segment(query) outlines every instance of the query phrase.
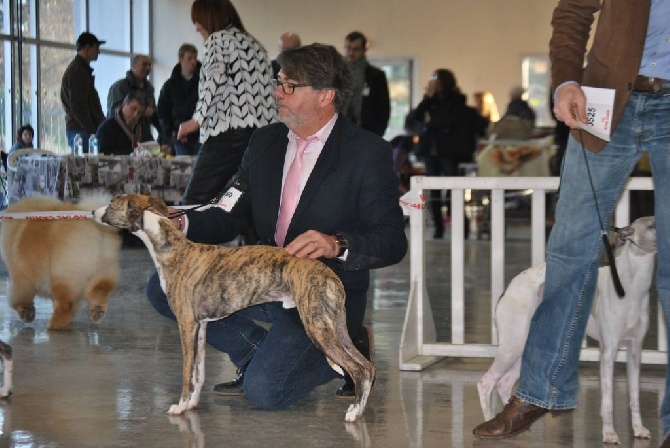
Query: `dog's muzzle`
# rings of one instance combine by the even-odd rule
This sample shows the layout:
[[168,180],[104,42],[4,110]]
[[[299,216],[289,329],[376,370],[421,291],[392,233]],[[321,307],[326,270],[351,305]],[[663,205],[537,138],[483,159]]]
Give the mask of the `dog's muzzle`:
[[103,222],[103,218],[106,212],[108,206],[104,206],[97,209],[93,210],[92,215],[93,213],[93,219],[97,222],[102,224],[106,224],[107,223]]

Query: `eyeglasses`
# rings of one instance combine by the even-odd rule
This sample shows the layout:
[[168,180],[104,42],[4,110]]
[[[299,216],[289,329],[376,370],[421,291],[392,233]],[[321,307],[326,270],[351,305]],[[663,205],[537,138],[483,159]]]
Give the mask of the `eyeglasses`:
[[272,79],[272,84],[274,89],[281,85],[282,92],[287,95],[292,95],[297,87],[309,87],[309,84],[299,84],[287,82],[282,82],[277,79]]

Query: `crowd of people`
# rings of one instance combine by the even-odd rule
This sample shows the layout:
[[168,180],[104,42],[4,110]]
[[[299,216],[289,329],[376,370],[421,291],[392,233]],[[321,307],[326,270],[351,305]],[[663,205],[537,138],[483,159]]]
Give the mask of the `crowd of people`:
[[[367,61],[368,39],[358,30],[345,35],[343,54],[331,45],[303,45],[297,33],[285,32],[279,39],[280,54],[274,61],[248,30],[230,0],[194,0],[190,18],[205,44],[201,62],[192,43],[179,47],[178,61],[156,100],[149,76],[153,62],[147,55],[136,55],[127,74],[110,87],[105,118],[89,64],[99,57],[102,41],[86,31],[77,38],[77,54],[63,75],[61,94],[69,145],[78,134],[86,145],[91,134],[97,135],[102,153],[129,154],[141,142],[152,139],[151,127],[178,154],[198,156],[183,204],[214,203],[226,191],[237,198],[230,211],[217,206],[173,219],[173,223],[193,241],[217,244],[228,242],[251,229],[258,244],[278,245],[297,257],[319,259],[339,275],[346,290],[347,328],[357,348],[370,360],[373,348],[373,331],[363,323],[371,270],[399,262],[407,251],[404,220],[399,206],[398,163],[393,164],[391,146],[383,138],[391,115],[387,75]],[[629,0],[593,2],[566,0],[558,3],[553,15],[550,49],[555,117],[571,130],[561,168],[561,193],[547,251],[547,273],[544,298],[533,319],[521,369],[521,383],[514,397],[495,418],[474,429],[476,437],[495,439],[516,435],[548,412],[572,410],[577,404],[579,353],[594,292],[603,223],[609,222],[615,201],[643,151],[649,153],[657,191],[664,191],[667,137],[665,133],[670,87],[670,64],[662,39],[670,8],[667,3]],[[209,324],[207,338],[210,345],[227,354],[239,370],[236,378],[213,389],[220,395],[244,395],[262,409],[283,409],[337,376],[307,336],[294,310],[284,310],[280,304],[265,304]],[[490,120],[468,104],[452,70],[438,67],[428,81],[423,98],[407,117],[407,134],[397,138],[396,155],[412,152],[425,162],[427,176],[456,176],[461,163],[472,163],[478,141],[490,128]],[[583,84],[616,89],[611,142],[576,130],[586,119]],[[532,129],[536,113],[523,98],[524,88],[513,87],[503,120],[517,120]],[[174,319],[156,273],[147,283],[147,298],[159,313]],[[664,315],[670,313],[668,261],[659,255],[657,286]],[[662,194],[656,194],[658,253],[665,254],[668,241]],[[444,236],[443,197],[433,190],[430,205],[436,239]],[[12,149],[31,147],[35,130],[23,125]],[[582,63],[594,16],[603,10],[585,69]],[[664,433],[670,433],[670,389],[660,409]],[[345,399],[356,395],[353,383],[347,376],[335,395]],[[641,119],[653,123],[648,134],[635,131]],[[257,322],[271,322],[269,329]],[[622,57],[612,57],[614,48]],[[670,448],[670,437],[662,445]]]

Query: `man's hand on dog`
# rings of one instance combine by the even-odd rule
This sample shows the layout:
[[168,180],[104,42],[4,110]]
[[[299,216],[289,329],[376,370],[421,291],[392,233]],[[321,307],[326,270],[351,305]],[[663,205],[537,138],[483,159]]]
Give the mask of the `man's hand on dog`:
[[[322,257],[327,258],[336,258],[340,249],[335,236],[325,234],[311,230],[300,235],[286,247],[288,253],[299,258],[310,258],[314,259]],[[180,222],[180,217],[169,218],[173,225],[179,230],[183,230],[183,222]],[[175,208],[169,207],[169,214],[171,215],[179,211]]]
[[308,258],[315,259],[320,257],[331,258],[336,258],[340,250],[335,236],[324,234],[313,230],[309,230],[299,236],[286,246],[286,252],[299,258]]

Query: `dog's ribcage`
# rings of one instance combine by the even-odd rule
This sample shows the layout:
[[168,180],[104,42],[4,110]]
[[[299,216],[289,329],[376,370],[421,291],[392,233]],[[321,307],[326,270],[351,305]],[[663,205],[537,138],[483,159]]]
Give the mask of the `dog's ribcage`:
[[[159,224],[163,231],[160,236],[147,232],[148,237],[152,240],[162,284],[172,306],[193,306],[192,312],[196,320],[217,320],[249,306],[275,301],[283,301],[285,307],[297,306],[302,319],[323,315],[334,317],[344,305],[343,288],[338,276],[320,261],[294,258],[281,248],[266,246],[253,246],[233,247],[191,243],[180,234],[166,221]],[[302,311],[318,306],[318,313],[306,313]],[[188,300],[176,299],[184,295]]]

